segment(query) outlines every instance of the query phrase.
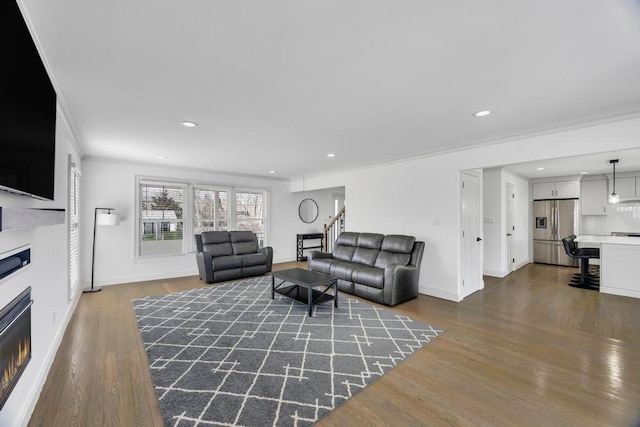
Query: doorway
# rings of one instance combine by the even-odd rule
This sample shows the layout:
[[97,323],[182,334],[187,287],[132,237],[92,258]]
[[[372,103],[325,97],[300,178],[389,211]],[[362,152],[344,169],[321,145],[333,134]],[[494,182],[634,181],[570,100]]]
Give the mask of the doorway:
[[508,274],[514,271],[515,267],[515,262],[513,240],[513,235],[515,231],[514,220],[515,185],[507,181],[505,191],[505,212],[506,234],[506,270]]
[[481,216],[480,189],[480,175],[469,172],[462,172],[461,177],[461,226],[462,230],[461,241],[461,299],[483,288],[482,269],[482,232],[480,220]]

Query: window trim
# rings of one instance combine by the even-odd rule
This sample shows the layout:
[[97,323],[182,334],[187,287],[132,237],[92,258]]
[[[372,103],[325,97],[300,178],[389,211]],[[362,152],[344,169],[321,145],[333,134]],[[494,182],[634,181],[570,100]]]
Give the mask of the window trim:
[[[191,246],[187,237],[192,234],[190,226],[186,218],[193,213],[189,206],[190,202],[189,189],[191,185],[187,182],[178,179],[174,180],[165,180],[154,177],[135,176],[135,209],[134,240],[134,261],[138,262],[147,260],[158,261],[164,259],[173,259],[183,257],[191,252]],[[141,216],[141,194],[140,189],[141,185],[149,185],[166,186],[181,187],[183,192],[183,216],[182,220],[183,228],[182,248],[181,253],[169,254],[145,255],[141,255],[141,229],[142,225]]]
[[[158,262],[156,261],[179,259],[195,252],[194,239],[187,236],[193,236],[195,227],[195,188],[201,188],[227,191],[228,203],[227,222],[229,230],[237,229],[236,202],[236,192],[259,192],[263,194],[263,217],[262,217],[264,233],[264,245],[268,246],[270,231],[270,187],[235,186],[227,184],[206,182],[176,178],[177,179],[165,179],[154,176],[138,175],[135,177],[134,200],[135,212],[134,231],[134,263]],[[140,189],[140,184],[184,186],[183,203],[183,252],[179,254],[140,255],[141,210]]]
[[67,201],[68,207],[67,234],[68,243],[67,245],[68,251],[68,299],[72,300],[81,282],[80,265],[80,260],[79,209],[80,196],[81,172],[74,161],[72,155],[68,154],[68,161]]

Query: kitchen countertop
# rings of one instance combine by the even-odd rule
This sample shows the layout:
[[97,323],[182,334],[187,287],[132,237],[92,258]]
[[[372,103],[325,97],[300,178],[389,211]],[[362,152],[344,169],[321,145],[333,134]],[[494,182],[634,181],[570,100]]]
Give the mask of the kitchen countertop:
[[579,235],[575,240],[575,242],[580,243],[589,243],[610,244],[614,244],[631,245],[640,246],[640,237],[627,237],[621,236],[599,235]]

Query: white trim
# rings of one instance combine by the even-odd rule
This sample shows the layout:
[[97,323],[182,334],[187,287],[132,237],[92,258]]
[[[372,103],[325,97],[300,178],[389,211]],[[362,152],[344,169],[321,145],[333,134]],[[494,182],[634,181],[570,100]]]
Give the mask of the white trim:
[[604,293],[635,298],[640,298],[640,292],[638,291],[631,290],[627,289],[616,288],[610,287],[605,287],[601,286],[599,290],[600,293]]
[[334,175],[340,173],[361,171],[382,166],[406,162],[406,161],[426,158],[491,146],[506,143],[513,142],[560,133],[577,130],[631,120],[640,118],[640,109],[621,114],[571,123],[559,126],[546,128],[541,130],[518,133],[495,139],[487,139],[474,141],[464,144],[446,148],[430,150],[414,154],[385,161],[340,169],[302,176],[292,177],[291,181],[302,181],[303,189],[295,191],[308,191],[304,186],[304,182],[305,178],[317,178]]
[[117,285],[140,282],[155,280],[170,279],[174,278],[198,276],[197,266],[194,257],[193,267],[187,270],[183,269],[172,271],[164,271],[156,273],[147,274],[136,276],[125,276],[113,277],[104,281],[96,281],[95,284],[96,287],[112,286]]
[[430,287],[419,287],[419,293],[451,301],[458,302],[462,301],[462,299],[458,293],[456,293],[438,288]]
[[207,169],[187,167],[174,165],[170,165],[165,163],[156,163],[135,161],[120,159],[114,159],[105,157],[93,156],[84,156],[82,160],[116,164],[121,165],[123,164],[136,166],[174,170],[201,173],[205,173],[209,175],[215,174],[264,180],[286,182],[290,182],[289,178],[279,177],[275,177],[270,174],[266,175],[245,174],[236,172]]
[[506,270],[501,271],[493,270],[484,270],[482,274],[487,276],[501,278],[507,277],[506,276],[510,273]]

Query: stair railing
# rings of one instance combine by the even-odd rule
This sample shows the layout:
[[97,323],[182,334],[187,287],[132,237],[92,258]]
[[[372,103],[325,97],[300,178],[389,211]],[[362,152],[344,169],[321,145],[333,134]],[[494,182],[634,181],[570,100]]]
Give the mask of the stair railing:
[[323,233],[324,237],[323,242],[323,252],[327,253],[332,252],[338,235],[344,231],[345,223],[345,207],[343,206],[333,219],[328,224],[324,224],[324,229]]

